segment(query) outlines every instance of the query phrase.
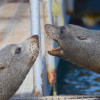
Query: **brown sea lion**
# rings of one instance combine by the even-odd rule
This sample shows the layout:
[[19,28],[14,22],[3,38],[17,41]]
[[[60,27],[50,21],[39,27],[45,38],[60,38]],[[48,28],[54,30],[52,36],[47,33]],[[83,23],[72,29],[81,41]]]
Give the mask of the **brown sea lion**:
[[57,56],[61,58],[74,63],[78,65],[83,66],[83,67],[93,71],[97,73],[100,73],[100,31],[92,30],[87,29],[79,26],[70,24],[66,26],[57,26],[48,24],[46,25],[45,26],[45,27],[47,35],[58,43],[59,47],[51,50],[52,51],[48,51],[49,54],[55,56]]
[[37,36],[33,36],[29,38],[28,39],[21,43],[16,44],[12,44],[8,45],[4,48],[0,50],[0,100],[7,100],[17,91],[19,87],[22,83],[29,71],[32,66],[38,55],[38,51],[39,47],[38,40]]

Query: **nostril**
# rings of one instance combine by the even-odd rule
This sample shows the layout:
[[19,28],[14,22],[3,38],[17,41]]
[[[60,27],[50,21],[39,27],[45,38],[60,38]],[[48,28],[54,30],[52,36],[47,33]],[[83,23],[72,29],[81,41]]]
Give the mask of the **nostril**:
[[34,37],[38,39],[40,37],[38,35],[34,35]]

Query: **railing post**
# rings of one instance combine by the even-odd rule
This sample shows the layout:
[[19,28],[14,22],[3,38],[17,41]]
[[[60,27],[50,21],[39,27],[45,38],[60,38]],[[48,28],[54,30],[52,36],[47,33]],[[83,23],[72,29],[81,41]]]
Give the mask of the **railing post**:
[[[50,56],[47,52],[46,62],[47,60],[47,71],[48,81],[50,85],[52,85],[56,83],[56,77],[55,64],[55,60],[53,56]],[[47,24],[53,24],[52,13],[52,0],[43,0],[44,12],[44,23]],[[50,47],[51,50],[53,47],[53,41],[51,41],[50,44],[49,48]],[[48,48],[47,45],[46,48]],[[47,41],[48,43],[48,38]],[[47,42],[46,44],[48,45]]]
[[39,53],[38,57],[35,63],[34,64],[34,68],[33,72],[34,76],[33,74],[34,78],[33,86],[34,96],[43,96],[43,89],[42,85],[43,87],[43,82],[42,77],[41,77],[43,73],[42,72],[43,67],[42,64],[41,49],[41,41],[40,26],[40,0],[30,0],[31,15],[31,34],[34,35],[38,35],[39,37],[39,47],[40,45]]

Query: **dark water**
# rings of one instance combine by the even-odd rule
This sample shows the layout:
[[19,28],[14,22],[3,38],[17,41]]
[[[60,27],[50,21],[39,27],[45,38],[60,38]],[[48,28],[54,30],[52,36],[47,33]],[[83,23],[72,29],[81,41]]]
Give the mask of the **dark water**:
[[[63,60],[60,60],[57,71],[57,91],[60,96],[61,94],[64,95],[71,94],[69,95],[74,94],[74,95],[77,94],[75,95],[80,94],[100,94],[100,74],[97,74],[93,72],[78,66]],[[93,27],[88,27],[89,29],[100,30],[100,26],[95,26]]]
[[100,94],[100,75],[88,70],[77,66],[77,65],[72,64],[63,60],[60,60],[59,65],[57,71],[57,88],[58,94],[62,95],[61,94],[67,95],[65,94]]

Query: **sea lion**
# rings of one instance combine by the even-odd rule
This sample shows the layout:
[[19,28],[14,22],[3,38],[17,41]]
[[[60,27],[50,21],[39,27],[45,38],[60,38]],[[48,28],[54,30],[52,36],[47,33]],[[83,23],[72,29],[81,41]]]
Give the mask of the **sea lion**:
[[32,66],[38,55],[39,47],[38,37],[36,36],[37,35],[33,36],[24,41],[24,42],[16,44],[12,44],[8,45],[4,48],[0,50],[0,100],[8,100],[13,94],[14,96],[14,94],[22,83],[29,71]]
[[52,51],[48,51],[49,54],[55,56],[57,56],[67,61],[69,61],[73,63],[81,66],[88,69],[93,71],[97,73],[100,73],[100,31],[92,30],[87,29],[79,26],[70,24],[66,26],[57,26],[48,24],[44,26],[46,27],[45,28],[47,35],[58,43],[59,47],[51,50]]

